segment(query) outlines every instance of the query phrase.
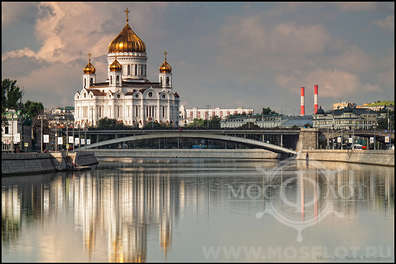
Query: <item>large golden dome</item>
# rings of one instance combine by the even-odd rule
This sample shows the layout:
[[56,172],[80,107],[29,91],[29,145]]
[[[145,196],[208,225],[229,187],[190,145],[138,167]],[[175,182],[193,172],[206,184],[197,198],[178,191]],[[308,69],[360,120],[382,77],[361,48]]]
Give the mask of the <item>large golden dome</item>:
[[170,73],[172,71],[172,67],[170,65],[167,61],[167,56],[166,58],[167,53],[166,51],[164,52],[165,58],[163,64],[161,65],[159,69],[161,73],[167,73],[165,72]]
[[141,40],[131,28],[128,23],[127,23],[119,34],[109,45],[108,49],[108,53],[132,52],[145,52],[146,50],[144,42]]
[[116,58],[110,66],[110,71],[121,71],[122,69],[122,65],[119,63],[117,59]]

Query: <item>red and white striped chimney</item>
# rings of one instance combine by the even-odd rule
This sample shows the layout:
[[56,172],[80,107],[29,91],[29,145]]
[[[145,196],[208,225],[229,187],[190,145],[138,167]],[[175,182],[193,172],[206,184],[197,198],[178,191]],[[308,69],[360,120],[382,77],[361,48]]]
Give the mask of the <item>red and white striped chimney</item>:
[[314,114],[317,114],[318,110],[318,85],[316,85],[318,84],[314,85]]
[[300,112],[300,116],[304,116],[305,114],[305,102],[304,91],[304,87],[301,87],[301,101]]

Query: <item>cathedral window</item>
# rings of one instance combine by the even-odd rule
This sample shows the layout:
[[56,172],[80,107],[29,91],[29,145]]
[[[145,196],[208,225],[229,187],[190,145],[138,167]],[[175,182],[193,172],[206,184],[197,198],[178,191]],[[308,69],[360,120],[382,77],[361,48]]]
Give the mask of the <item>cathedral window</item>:
[[84,77],[84,88],[86,88],[86,79]]
[[112,77],[111,75],[110,78],[110,84],[113,84]]
[[116,84],[119,84],[119,76],[117,74],[116,79]]
[[165,95],[163,93],[162,98],[165,99]]
[[169,86],[169,77],[166,77],[166,85]]
[[128,65],[127,68],[127,75],[130,75],[130,65]]
[[85,106],[83,108],[83,118],[87,118],[88,116],[88,108],[89,107]]
[[93,78],[90,78],[90,85],[94,84],[93,83]]
[[135,75],[138,75],[138,73],[137,70],[138,72],[137,68],[137,64],[135,64]]
[[152,92],[149,92],[148,95],[150,97],[152,97]]

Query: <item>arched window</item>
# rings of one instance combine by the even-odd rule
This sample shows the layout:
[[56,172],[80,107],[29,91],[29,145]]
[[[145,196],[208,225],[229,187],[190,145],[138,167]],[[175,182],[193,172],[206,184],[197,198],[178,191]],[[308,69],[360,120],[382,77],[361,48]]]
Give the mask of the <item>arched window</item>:
[[127,68],[127,75],[130,75],[130,65],[128,65]]
[[110,76],[110,84],[112,84],[113,83],[112,78],[112,76]]
[[93,78],[90,78],[90,85],[94,84],[93,83]]
[[135,75],[138,75],[137,64],[135,64]]
[[166,85],[169,86],[169,77],[166,77]]
[[84,77],[84,88],[86,88],[86,79]]
[[117,74],[116,79],[116,84],[119,84],[119,76]]

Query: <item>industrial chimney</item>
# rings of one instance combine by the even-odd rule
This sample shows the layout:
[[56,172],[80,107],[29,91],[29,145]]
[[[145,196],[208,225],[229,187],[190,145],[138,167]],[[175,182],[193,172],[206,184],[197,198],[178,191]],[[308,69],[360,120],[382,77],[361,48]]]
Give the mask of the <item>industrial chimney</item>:
[[305,104],[304,91],[304,87],[301,87],[301,103],[300,112],[300,116],[304,116],[305,114]]
[[318,110],[318,85],[316,85],[318,84],[314,85],[314,114],[317,114]]

